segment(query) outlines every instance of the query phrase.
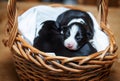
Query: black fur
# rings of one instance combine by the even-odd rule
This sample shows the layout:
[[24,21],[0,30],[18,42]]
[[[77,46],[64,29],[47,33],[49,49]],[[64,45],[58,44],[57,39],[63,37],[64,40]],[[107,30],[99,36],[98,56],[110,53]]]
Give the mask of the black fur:
[[57,47],[57,43],[58,45],[60,41],[58,40],[61,40],[61,36],[57,29],[57,26],[55,22],[53,21],[47,21],[42,24],[44,24],[41,30],[38,32],[39,36],[37,36],[34,40],[34,44],[32,45],[42,51],[49,52],[54,52],[55,48],[53,47]]

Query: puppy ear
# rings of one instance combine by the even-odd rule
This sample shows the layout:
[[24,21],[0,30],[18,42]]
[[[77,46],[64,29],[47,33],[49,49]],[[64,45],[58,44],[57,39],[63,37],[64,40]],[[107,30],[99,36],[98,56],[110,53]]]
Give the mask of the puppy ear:
[[41,23],[42,27],[39,31],[38,34],[41,35],[39,34],[44,33],[50,31],[50,30],[59,31],[58,28],[58,26],[55,21],[49,20]]
[[43,28],[48,29],[50,30],[53,29],[57,30],[59,27],[59,26],[55,21],[49,20],[47,21],[46,21],[42,23],[43,25],[42,29]]
[[87,35],[88,39],[92,39],[94,34],[91,32],[87,32]]
[[94,34],[94,30],[92,26],[91,28],[90,24],[89,26],[87,25],[85,26],[87,33],[87,35],[88,39],[92,39]]

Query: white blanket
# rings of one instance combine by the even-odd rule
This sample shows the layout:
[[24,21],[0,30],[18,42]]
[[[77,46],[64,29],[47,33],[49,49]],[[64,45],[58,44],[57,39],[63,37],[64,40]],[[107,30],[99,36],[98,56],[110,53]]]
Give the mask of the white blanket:
[[[59,15],[65,11],[70,9],[62,7],[54,7],[54,8],[49,6],[45,6],[43,5],[41,6],[37,6],[32,8],[28,10],[20,16],[18,18],[18,28],[19,30],[22,34],[24,39],[32,45],[33,45],[34,38],[39,35],[38,34],[38,33],[42,26],[42,24],[41,23],[47,20],[56,20],[56,19],[58,16]],[[104,50],[109,44],[109,41],[107,35],[103,32],[101,30],[94,16],[89,12],[88,13],[91,17],[94,23],[94,28],[95,32],[92,42],[91,42],[92,44],[97,50],[98,51]]]
[[33,41],[36,36],[38,36],[38,31],[41,29],[42,25],[41,23],[47,20],[56,20],[56,19],[58,16],[59,15],[65,11],[69,9],[68,8],[60,7],[55,7],[55,8],[48,6],[40,5],[42,6],[38,6],[31,8],[24,13],[20,16],[18,18],[18,28],[20,32],[21,32],[24,38],[25,39],[32,45],[33,45]]
[[106,48],[109,44],[109,39],[107,35],[102,31],[98,23],[93,15],[89,12],[88,13],[92,19],[93,21],[94,28],[95,32],[94,30],[94,36],[92,41],[91,39],[91,41],[93,45],[97,50],[97,51],[101,51],[106,49]]

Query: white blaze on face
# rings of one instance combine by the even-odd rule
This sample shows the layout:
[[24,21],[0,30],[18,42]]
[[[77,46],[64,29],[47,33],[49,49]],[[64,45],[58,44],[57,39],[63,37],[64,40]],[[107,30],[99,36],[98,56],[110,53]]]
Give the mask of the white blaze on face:
[[69,25],[75,22],[77,22],[83,24],[86,22],[81,18],[74,18],[76,19],[72,19],[68,24]]
[[75,37],[79,29],[77,25],[73,25],[70,30],[70,35],[64,42],[64,46],[69,49],[72,50],[77,50],[78,44],[75,39]]

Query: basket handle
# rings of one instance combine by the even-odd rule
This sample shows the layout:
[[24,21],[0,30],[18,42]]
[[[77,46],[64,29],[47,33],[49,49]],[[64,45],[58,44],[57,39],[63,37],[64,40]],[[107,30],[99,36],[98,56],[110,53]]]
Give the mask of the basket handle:
[[100,26],[101,24],[101,23],[107,25],[107,21],[108,11],[108,4],[109,0],[97,0],[98,5],[97,3],[98,7],[99,15],[100,19],[99,17],[100,21]]
[[[18,31],[17,26],[18,26],[17,17],[18,17],[17,14],[16,4],[16,0],[8,0],[7,10],[8,22],[7,28],[7,32],[9,36],[9,38],[8,39],[4,41],[4,44],[9,47],[12,47],[13,44]],[[99,15],[100,19],[100,22],[104,23],[106,26],[107,22],[108,10],[108,0],[97,0],[98,2],[98,9],[100,13],[100,17]]]
[[7,13],[8,21],[6,31],[8,35],[8,39],[4,39],[3,42],[5,46],[12,47],[13,44],[16,36],[17,34],[17,29],[18,31],[17,27],[18,23],[17,25],[17,13],[16,4],[16,0],[8,0],[7,9]]

